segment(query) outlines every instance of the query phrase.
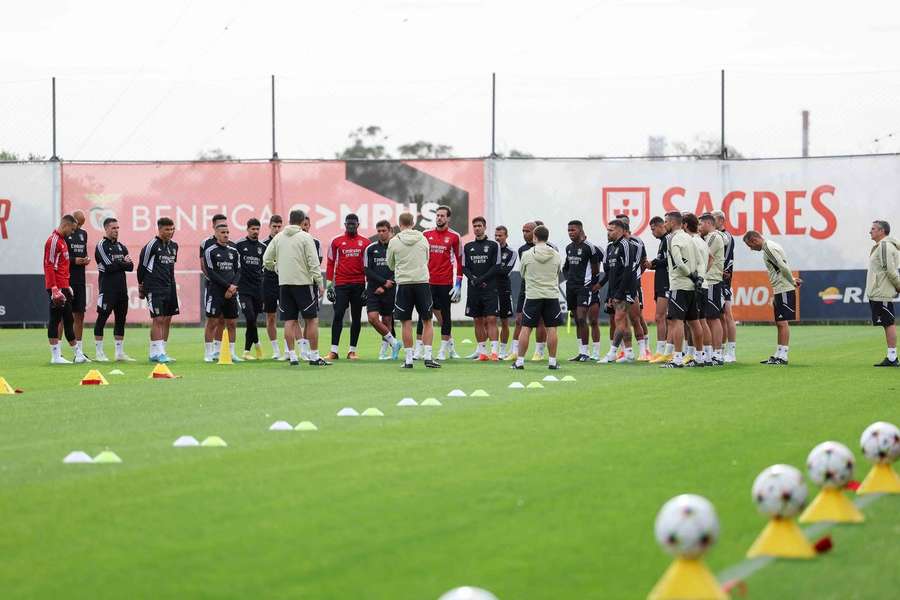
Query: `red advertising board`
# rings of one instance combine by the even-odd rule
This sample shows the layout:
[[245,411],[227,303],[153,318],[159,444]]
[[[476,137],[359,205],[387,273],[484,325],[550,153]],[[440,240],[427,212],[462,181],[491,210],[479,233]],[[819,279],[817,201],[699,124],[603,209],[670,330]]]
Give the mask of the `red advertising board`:
[[[400,213],[409,210],[418,215],[418,226],[423,229],[432,226],[436,208],[443,203],[453,207],[453,227],[465,237],[469,237],[469,220],[484,211],[484,168],[482,160],[400,161],[286,161],[243,163],[227,162],[80,164],[64,164],[62,170],[62,209],[64,213],[80,209],[86,213],[90,249],[103,237],[102,221],[113,215],[120,223],[120,238],[135,259],[143,246],[155,236],[157,218],[170,216],[175,222],[179,253],[177,269],[182,322],[200,322],[200,298],[199,245],[211,233],[211,217],[218,213],[227,215],[233,240],[243,237],[248,218],[257,217],[265,224],[274,212],[286,218],[292,208],[302,208],[312,217],[311,233],[325,245],[341,231],[345,214],[356,213],[360,218],[360,232],[367,236],[375,235],[375,223],[384,218],[395,224]],[[133,293],[132,309],[146,308],[136,295],[136,275],[127,278]],[[89,303],[96,284],[96,270],[88,266]],[[128,321],[143,322],[149,319],[146,310],[135,310]],[[87,316],[89,320],[96,314],[90,307]]]

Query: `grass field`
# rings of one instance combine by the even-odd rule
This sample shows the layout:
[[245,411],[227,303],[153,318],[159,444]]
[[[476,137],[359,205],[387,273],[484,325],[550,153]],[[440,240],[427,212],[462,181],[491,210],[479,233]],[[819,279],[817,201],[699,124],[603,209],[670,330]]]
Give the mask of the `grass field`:
[[[502,365],[452,361],[441,370],[402,371],[397,363],[377,362],[375,337],[365,328],[362,362],[321,369],[270,362],[223,366],[203,364],[200,330],[175,329],[169,346],[178,380],[147,380],[147,362],[122,366],[125,376],[109,376],[109,387],[79,387],[86,366],[50,366],[41,330],[0,330],[0,374],[26,393],[0,397],[0,590],[2,598],[264,598],[431,600],[458,584],[483,585],[504,600],[644,598],[670,561],[654,541],[652,526],[658,508],[670,497],[687,491],[702,494],[715,503],[722,525],[722,537],[707,558],[714,573],[739,562],[764,523],[750,500],[750,486],[758,471],[777,461],[802,466],[809,449],[828,438],[848,444],[858,457],[857,480],[869,469],[858,449],[859,434],[874,420],[900,421],[900,371],[870,367],[883,357],[883,336],[871,326],[795,327],[789,368],[759,366],[775,345],[773,327],[740,327],[737,365],[715,369],[664,370],[644,365],[563,365],[578,382],[550,384],[543,390],[506,390],[511,380],[533,381],[549,373],[531,362],[523,374]],[[895,598],[900,585],[900,497],[882,497],[866,510],[866,524],[833,528],[834,550],[812,562],[774,564],[747,579],[748,598]],[[121,465],[62,465],[62,457],[75,448],[93,455],[108,447],[124,458]],[[181,434],[223,436],[228,448],[171,448]],[[268,432],[276,419],[316,422],[319,432]],[[339,418],[334,415],[343,406],[381,408],[385,418]],[[127,350],[136,357],[146,357],[146,328],[129,330]],[[403,396],[441,398],[443,407],[395,408]],[[443,398],[455,387],[488,390],[490,398]],[[568,336],[560,356],[571,357],[576,347]],[[473,335],[470,329],[456,330],[457,341]]]

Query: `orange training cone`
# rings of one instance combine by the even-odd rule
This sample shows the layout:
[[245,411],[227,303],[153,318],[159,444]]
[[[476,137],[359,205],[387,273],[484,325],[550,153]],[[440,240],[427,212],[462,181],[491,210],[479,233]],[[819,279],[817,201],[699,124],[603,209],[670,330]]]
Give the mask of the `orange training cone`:
[[168,379],[176,377],[171,371],[166,364],[157,364],[151,373],[147,378],[154,379]]
[[0,377],[0,395],[15,394],[15,391],[7,381],[4,377]]
[[793,519],[776,517],[771,519],[747,553],[747,558],[754,558],[760,556],[768,556],[781,558],[806,559],[815,557],[815,550]]
[[648,596],[648,600],[727,600],[728,596],[724,591],[708,568],[702,560],[679,557],[674,560]]
[[876,463],[872,467],[868,474],[856,491],[859,495],[875,493],[900,494],[900,477],[890,463]]
[[92,369],[83,377],[80,383],[82,385],[108,385],[108,381],[104,377],[98,370]]
[[801,515],[799,519],[801,523],[827,522],[846,523],[859,523],[864,521],[864,516],[858,508],[844,495],[840,489],[833,487],[823,487],[814,500]]

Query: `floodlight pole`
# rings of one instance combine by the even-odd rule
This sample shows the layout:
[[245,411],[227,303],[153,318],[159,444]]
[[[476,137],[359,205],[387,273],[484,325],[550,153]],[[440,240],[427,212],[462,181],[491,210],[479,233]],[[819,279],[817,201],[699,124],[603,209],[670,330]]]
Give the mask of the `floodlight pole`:
[[491,149],[490,158],[496,158],[495,144],[496,142],[496,73],[492,73],[492,103],[491,126]]
[[720,128],[721,134],[720,147],[721,159],[727,159],[727,150],[725,142],[725,70],[721,69],[720,77],[721,97],[721,119]]
[[52,89],[51,93],[52,97],[52,152],[51,161],[58,161],[59,159],[57,155],[57,128],[56,105],[56,79],[54,75],[52,78]]
[[275,109],[275,79],[274,74],[271,77],[271,127],[272,149],[272,159],[274,160],[278,159],[278,154],[276,148],[276,132]]

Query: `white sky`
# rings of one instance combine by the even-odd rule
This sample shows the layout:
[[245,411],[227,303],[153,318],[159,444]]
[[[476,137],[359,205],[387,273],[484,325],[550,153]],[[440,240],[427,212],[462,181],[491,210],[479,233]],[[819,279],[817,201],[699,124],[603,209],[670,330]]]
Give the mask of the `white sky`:
[[812,110],[812,153],[900,152],[900,66],[897,59],[900,7],[897,2],[800,2],[761,0],[741,3],[709,0],[561,1],[396,0],[392,1],[272,2],[237,0],[189,2],[8,2],[0,13],[0,149],[50,155],[49,77],[58,76],[58,152],[66,159],[141,159],[194,158],[199,150],[217,147],[244,159],[270,156],[269,74],[278,77],[278,149],[281,157],[330,157],[345,145],[347,133],[358,125],[379,124],[388,132],[388,147],[419,139],[450,144],[458,156],[480,156],[490,152],[490,72],[498,72],[498,151],[516,148],[543,156],[622,155],[645,153],[648,134],[687,140],[698,134],[719,137],[719,68],[727,70],[726,135],[729,143],[751,156],[800,154],[800,110]]

